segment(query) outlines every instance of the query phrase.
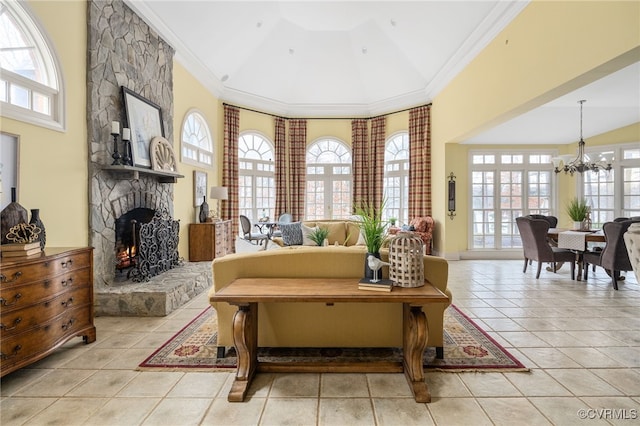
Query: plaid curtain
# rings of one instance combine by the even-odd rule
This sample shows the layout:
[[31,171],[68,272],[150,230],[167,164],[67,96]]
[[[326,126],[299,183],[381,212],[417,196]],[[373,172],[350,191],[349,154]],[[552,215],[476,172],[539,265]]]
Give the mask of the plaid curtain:
[[370,165],[368,147],[368,120],[364,119],[355,119],[351,121],[352,129],[352,170],[353,176],[352,207],[354,211],[364,204],[369,203],[369,193],[368,195]]
[[274,121],[275,129],[275,203],[274,220],[276,220],[280,215],[289,211],[290,200],[288,194],[288,177],[286,137],[286,120],[280,117],[275,117]]
[[289,158],[290,160],[288,169],[289,173],[290,191],[290,212],[294,221],[303,220],[305,215],[306,172],[306,136],[307,124],[305,119],[289,119]]
[[370,170],[370,176],[371,188],[369,192],[370,199],[374,206],[380,206],[383,200],[384,168],[385,141],[386,133],[386,116],[371,119],[371,133],[370,154],[372,163]]
[[409,203],[408,207],[409,219],[425,216],[431,216],[432,211],[431,190],[431,143],[430,120],[430,112],[431,106],[427,105],[411,109],[409,115],[409,134],[410,156],[409,162],[410,166],[409,175]]
[[238,194],[239,188],[238,159],[239,117],[239,109],[224,104],[224,139],[223,172],[223,186],[228,187],[228,200],[221,200],[221,218],[232,221],[232,235],[239,235],[239,198]]

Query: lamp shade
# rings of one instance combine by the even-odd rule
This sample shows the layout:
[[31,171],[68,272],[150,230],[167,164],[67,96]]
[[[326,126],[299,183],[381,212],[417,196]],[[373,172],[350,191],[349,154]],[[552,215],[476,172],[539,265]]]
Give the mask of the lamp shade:
[[226,187],[219,186],[215,186],[210,188],[210,198],[215,199],[223,200],[227,200],[228,198],[228,188]]

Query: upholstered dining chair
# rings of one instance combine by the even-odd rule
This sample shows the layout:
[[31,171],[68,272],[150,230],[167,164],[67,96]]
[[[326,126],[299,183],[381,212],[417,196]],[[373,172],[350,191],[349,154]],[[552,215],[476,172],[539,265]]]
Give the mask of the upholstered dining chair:
[[526,217],[517,217],[516,222],[518,227],[522,242],[524,254],[524,263],[523,274],[526,270],[530,260],[538,261],[536,279],[539,278],[542,266],[542,263],[550,262],[554,264],[553,272],[556,270],[555,266],[556,262],[568,262],[571,266],[571,279],[575,279],[575,270],[576,254],[569,250],[550,246],[547,240],[548,231],[550,227],[548,221],[543,219],[534,219]]
[[640,220],[624,220],[620,221],[607,222],[603,226],[603,230],[606,242],[603,250],[594,252],[587,252],[583,254],[584,272],[584,280],[588,280],[588,264],[602,267],[612,279],[613,289],[618,290],[618,283],[621,279],[620,272],[633,270],[628,254],[627,248],[623,236],[631,224],[640,222]]
[[272,237],[282,237],[282,231],[278,229],[278,225],[281,224],[287,224],[292,222],[293,221],[292,216],[290,213],[282,213],[278,218],[276,226],[275,224],[275,229],[272,230]]
[[264,240],[265,244],[265,248],[269,237],[268,234],[257,232],[252,232],[252,225],[250,219],[246,216],[240,214],[240,221],[243,234],[243,239],[256,244],[260,246]]

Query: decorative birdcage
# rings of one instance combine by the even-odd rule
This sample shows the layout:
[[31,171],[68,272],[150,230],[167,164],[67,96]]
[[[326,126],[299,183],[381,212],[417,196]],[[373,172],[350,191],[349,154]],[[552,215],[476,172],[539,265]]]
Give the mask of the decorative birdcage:
[[389,247],[389,278],[396,285],[402,287],[419,287],[424,285],[423,242],[421,238],[413,234],[400,232],[395,237],[390,240]]

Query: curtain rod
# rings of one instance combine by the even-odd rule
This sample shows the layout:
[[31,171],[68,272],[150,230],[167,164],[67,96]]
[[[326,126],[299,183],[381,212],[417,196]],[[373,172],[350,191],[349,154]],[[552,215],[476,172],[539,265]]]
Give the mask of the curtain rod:
[[400,110],[379,115],[370,117],[345,118],[341,117],[311,117],[307,118],[303,117],[286,117],[270,113],[249,108],[231,104],[223,102],[223,106],[228,106],[248,111],[271,116],[276,118],[289,119],[319,120],[345,120],[368,119],[373,119],[389,115],[408,111],[417,108],[424,106],[431,106],[432,102],[425,104],[407,108]]

